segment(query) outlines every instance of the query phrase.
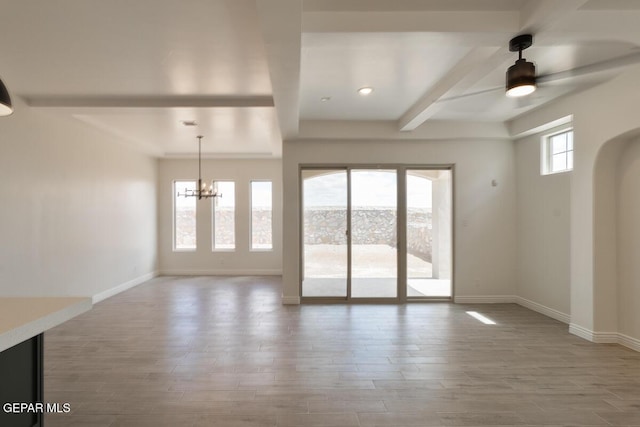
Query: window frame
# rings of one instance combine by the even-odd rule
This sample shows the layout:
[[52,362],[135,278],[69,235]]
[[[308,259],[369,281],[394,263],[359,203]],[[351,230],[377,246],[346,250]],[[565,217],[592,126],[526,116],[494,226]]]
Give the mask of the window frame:
[[[249,182],[249,252],[274,252],[273,229],[273,201],[274,197],[273,184],[273,179],[250,179]],[[270,227],[271,229],[271,246],[268,248],[255,248],[253,244],[253,185],[254,182],[267,182],[271,184],[271,207],[270,205],[271,213]]]
[[[541,175],[553,175],[563,173],[573,172],[575,143],[574,136],[575,138],[573,127],[569,127],[544,135],[541,141],[541,167],[540,171]],[[559,170],[552,170],[553,160],[553,156],[551,144],[552,144],[552,139],[557,136],[564,134],[572,134],[572,145],[570,150],[566,149],[562,153],[570,154],[572,167]]]
[[197,187],[197,180],[189,179],[176,179],[172,181],[172,189],[171,187],[172,195],[172,252],[196,252],[198,248],[197,228],[197,211],[198,213],[197,203],[195,203],[195,244],[193,248],[177,248],[177,228],[176,219],[177,207],[176,203],[177,195],[177,191],[176,184],[181,183],[194,183],[194,186]]

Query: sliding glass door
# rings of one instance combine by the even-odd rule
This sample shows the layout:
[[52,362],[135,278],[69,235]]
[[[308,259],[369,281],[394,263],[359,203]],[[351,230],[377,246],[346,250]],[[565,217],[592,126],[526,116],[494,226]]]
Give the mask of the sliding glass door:
[[309,297],[347,297],[348,257],[348,227],[347,222],[348,202],[347,169],[312,169],[302,171],[303,228],[302,261],[302,295]]
[[451,170],[415,169],[407,169],[406,174],[406,233],[407,267],[406,294],[408,299],[415,298],[448,298],[452,296],[452,284],[451,280],[452,270],[452,199]]
[[395,170],[379,170],[357,169],[351,171],[351,294],[353,298],[396,298],[398,286],[397,221],[397,174]]
[[450,169],[424,169],[400,167],[390,167],[385,169],[345,166],[340,168],[302,168],[301,173],[302,224],[301,259],[301,294],[303,298],[311,297],[361,301],[376,300],[401,301],[422,298],[450,298],[452,294],[452,253],[451,249],[452,199],[452,174]]

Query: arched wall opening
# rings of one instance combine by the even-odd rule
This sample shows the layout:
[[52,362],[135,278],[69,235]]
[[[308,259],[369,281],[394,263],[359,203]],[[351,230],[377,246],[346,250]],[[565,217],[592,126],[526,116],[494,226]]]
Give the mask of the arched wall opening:
[[640,180],[640,127],[611,139],[600,147],[594,167],[594,235],[593,272],[594,278],[593,297],[594,323],[597,327],[600,342],[618,342],[625,343],[633,347],[640,343],[640,265],[637,261],[640,257]]

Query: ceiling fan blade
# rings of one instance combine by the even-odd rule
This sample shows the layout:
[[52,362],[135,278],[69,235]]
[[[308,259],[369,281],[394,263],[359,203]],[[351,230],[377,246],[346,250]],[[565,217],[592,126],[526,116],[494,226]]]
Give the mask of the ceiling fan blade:
[[516,108],[520,109],[521,108],[526,108],[534,105],[534,99],[530,94],[529,96],[525,96],[514,98],[513,99],[514,105],[515,103]]
[[[631,54],[574,68],[574,69],[543,75],[538,75],[536,78],[537,83],[541,84],[578,77],[594,73],[622,68],[633,65],[640,64],[640,52],[636,52]],[[487,89],[442,98],[437,100],[436,103],[459,100],[500,90],[505,91],[505,86],[500,86]],[[518,105],[523,106],[524,102]]]
[[505,90],[504,86],[498,86],[500,87],[495,87],[468,93],[461,94],[448,97],[440,98],[435,102],[441,102],[452,101],[466,98],[484,94],[500,90],[504,91]]
[[640,52],[636,52],[628,55],[578,67],[573,69],[560,72],[537,76],[537,83],[544,83],[577,77],[593,73],[621,68],[637,64],[640,64]]

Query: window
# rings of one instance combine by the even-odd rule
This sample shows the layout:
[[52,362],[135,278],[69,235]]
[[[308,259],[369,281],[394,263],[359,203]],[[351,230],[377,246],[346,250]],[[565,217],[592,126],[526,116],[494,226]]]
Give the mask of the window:
[[573,130],[567,130],[555,134],[549,135],[543,138],[542,147],[542,174],[551,174],[573,170]]
[[174,181],[174,250],[196,250],[196,197],[185,197],[186,192],[196,190],[196,181]]
[[215,191],[222,196],[213,198],[213,250],[231,250],[235,249],[235,183],[232,181],[214,181],[213,186]]
[[268,250],[272,249],[272,181],[251,181],[251,250]]

